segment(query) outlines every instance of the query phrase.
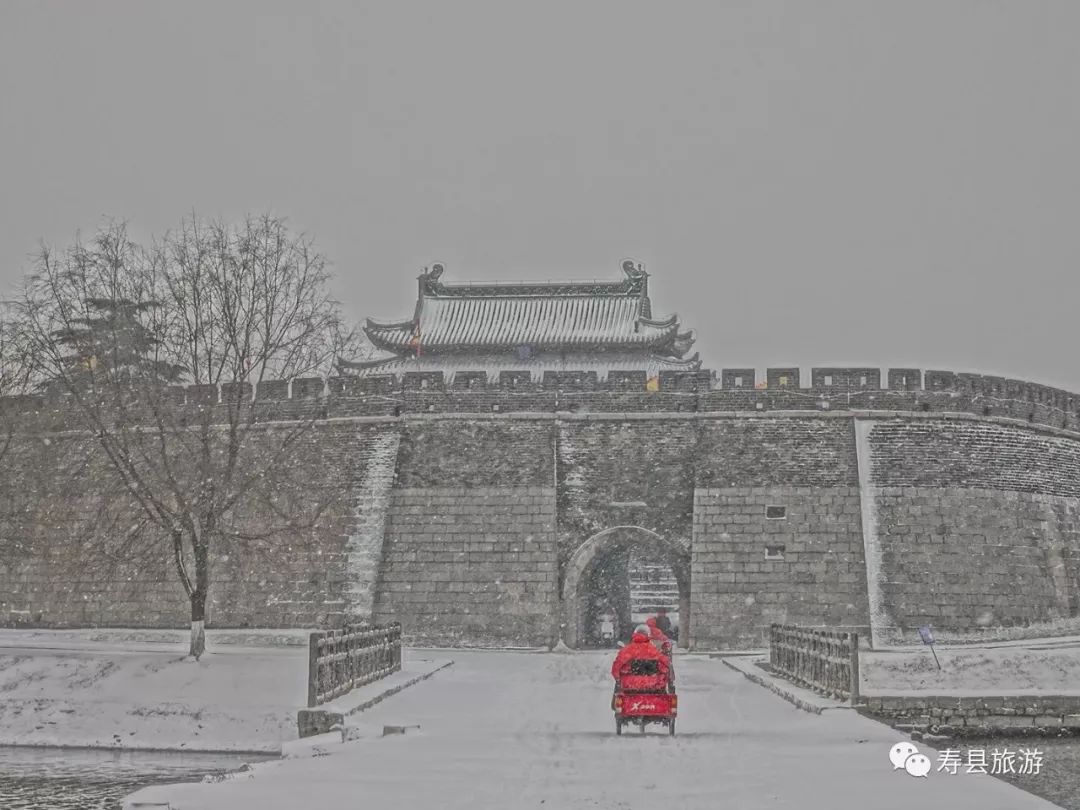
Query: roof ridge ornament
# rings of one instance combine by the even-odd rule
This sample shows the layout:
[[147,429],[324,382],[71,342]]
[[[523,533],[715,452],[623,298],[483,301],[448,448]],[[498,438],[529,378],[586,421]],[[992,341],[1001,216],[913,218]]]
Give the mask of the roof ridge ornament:
[[621,262],[621,267],[628,278],[635,281],[643,279],[648,275],[643,264],[631,258],[626,258]]
[[445,265],[440,262],[436,262],[429,268],[425,267],[422,272],[418,277],[418,289],[419,297],[414,318],[419,316],[421,300],[426,292],[430,294],[438,294],[444,290],[443,285],[438,281],[445,271]]
[[420,277],[423,281],[436,282],[445,271],[444,263],[438,262],[433,264],[430,268],[425,267]]

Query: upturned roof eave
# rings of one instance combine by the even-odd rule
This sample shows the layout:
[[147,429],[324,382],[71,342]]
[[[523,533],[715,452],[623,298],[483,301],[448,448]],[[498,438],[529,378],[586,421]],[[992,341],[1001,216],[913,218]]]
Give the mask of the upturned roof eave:
[[361,377],[376,374],[398,374],[409,371],[444,371],[452,373],[469,371],[514,370],[526,371],[539,369],[548,370],[596,370],[601,369],[646,371],[650,368],[673,371],[699,371],[701,366],[700,356],[696,353],[692,356],[684,359],[653,355],[646,355],[639,358],[614,357],[610,358],[596,357],[562,360],[540,357],[526,359],[500,358],[494,365],[486,360],[475,361],[471,358],[450,356],[393,357],[372,361],[338,361],[337,366],[340,371],[358,373]]
[[[590,339],[545,341],[527,340],[516,341],[472,343],[467,342],[451,344],[424,342],[423,315],[421,311],[419,322],[422,346],[428,350],[440,348],[469,350],[486,349],[499,346],[511,348],[517,345],[530,345],[535,348],[634,347],[658,348],[679,341],[692,340],[693,331],[680,333],[677,316],[661,319],[637,318],[633,337],[599,337]],[[395,352],[412,350],[409,344],[417,328],[417,320],[381,322],[368,318],[363,330],[372,343],[382,349]]]
[[382,323],[368,318],[363,330],[369,341],[374,345],[386,351],[397,352],[408,348],[408,342],[415,331],[415,320],[410,320],[390,323],[386,322]]
[[[525,345],[537,351],[594,350],[623,351],[654,351],[674,348],[680,342],[675,340],[673,335],[664,335],[654,339],[631,341],[611,340],[542,342],[530,341],[499,343],[444,343],[424,342],[421,336],[421,349],[422,353],[487,352],[501,349],[509,351],[519,346]],[[407,339],[384,340],[379,336],[368,333],[368,338],[379,348],[398,354],[412,353],[414,349]]]
[[365,319],[365,330],[383,331],[401,329],[411,329],[415,323],[415,318],[401,321],[380,321],[369,317]]
[[679,324],[678,315],[673,314],[665,318],[652,318],[638,317],[637,321],[641,324],[662,329],[666,329],[673,326],[677,328]]

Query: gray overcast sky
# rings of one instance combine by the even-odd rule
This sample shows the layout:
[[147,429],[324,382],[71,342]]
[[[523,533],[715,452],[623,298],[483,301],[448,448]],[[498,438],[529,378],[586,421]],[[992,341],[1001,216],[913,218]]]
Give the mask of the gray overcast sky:
[[1080,3],[1063,0],[879,2],[440,2],[5,2],[0,8],[0,277],[5,286],[20,275],[39,238],[60,245],[110,216],[128,219],[137,233],[161,232],[188,212],[229,217],[272,209],[312,235],[334,262],[340,296],[351,315],[410,317],[420,267],[443,260],[446,280],[620,278],[619,260],[635,256],[652,272],[654,312],[675,312],[694,330],[706,366],[854,363],[986,371],[1080,390],[1074,315],[1080,290]]

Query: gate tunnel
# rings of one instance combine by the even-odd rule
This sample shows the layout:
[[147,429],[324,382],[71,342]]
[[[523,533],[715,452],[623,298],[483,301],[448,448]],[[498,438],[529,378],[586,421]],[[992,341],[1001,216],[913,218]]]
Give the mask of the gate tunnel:
[[678,586],[679,637],[681,646],[688,647],[691,641],[690,574],[690,549],[679,541],[666,538],[650,530],[635,526],[618,526],[603,530],[587,539],[572,555],[566,566],[562,590],[563,614],[563,641],[571,648],[588,647],[595,634],[591,630],[603,605],[610,606],[615,614],[617,638],[625,641],[634,622],[630,607],[630,556],[661,563],[670,568]]

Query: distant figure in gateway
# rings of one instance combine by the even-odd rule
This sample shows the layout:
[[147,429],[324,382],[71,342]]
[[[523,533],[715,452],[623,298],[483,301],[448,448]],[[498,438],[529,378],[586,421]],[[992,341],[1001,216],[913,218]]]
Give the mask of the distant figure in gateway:
[[600,618],[600,642],[606,646],[614,646],[615,636],[614,614],[610,611],[605,611]]
[[666,636],[677,642],[677,636],[674,630],[670,619],[665,608],[659,608],[655,621],[658,629]]
[[646,619],[646,629],[649,635],[650,640],[664,656],[670,658],[673,646],[670,638],[659,628],[656,617],[650,617]]

